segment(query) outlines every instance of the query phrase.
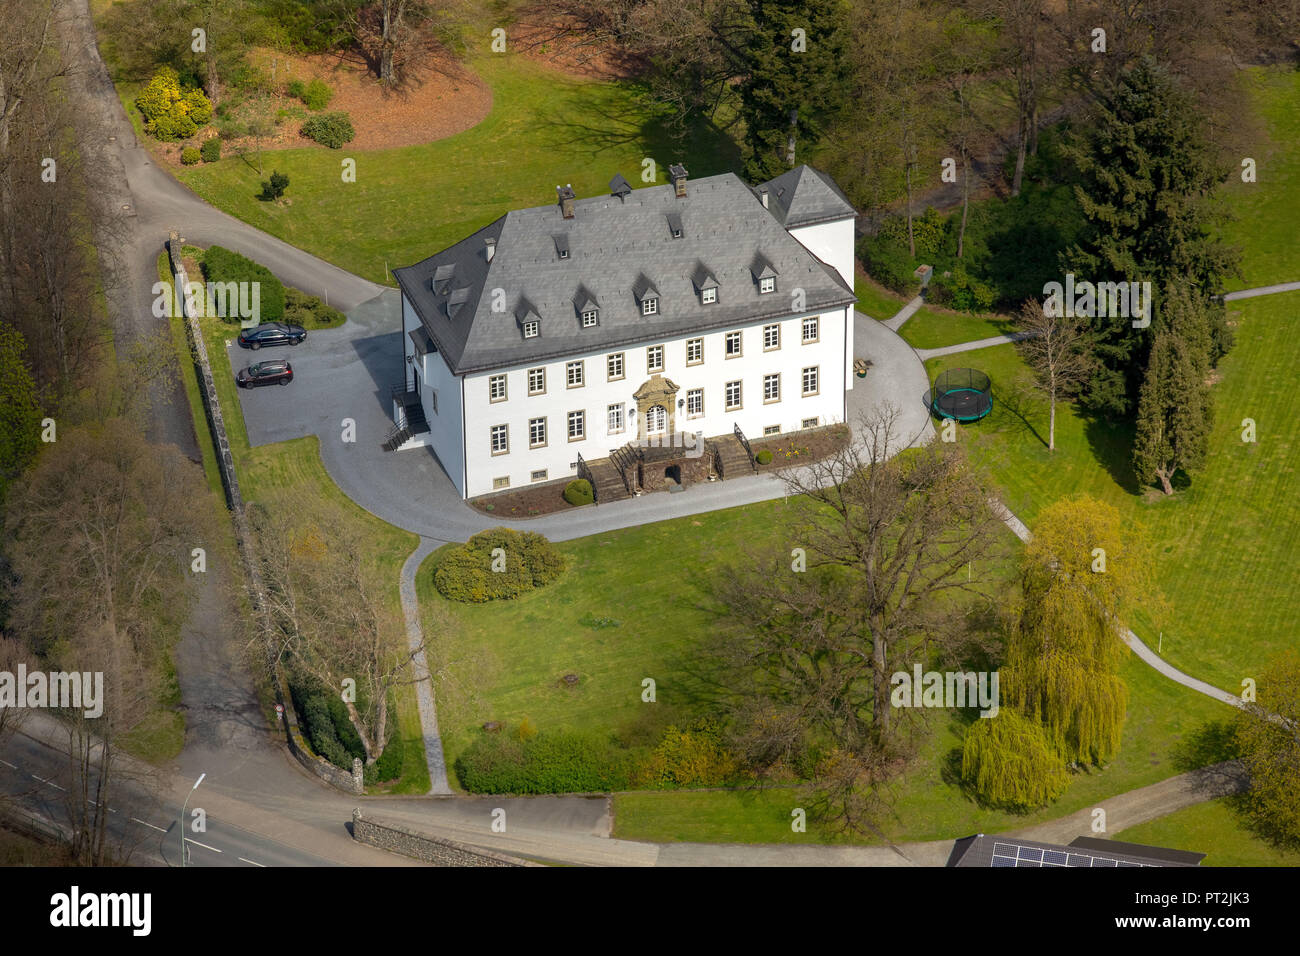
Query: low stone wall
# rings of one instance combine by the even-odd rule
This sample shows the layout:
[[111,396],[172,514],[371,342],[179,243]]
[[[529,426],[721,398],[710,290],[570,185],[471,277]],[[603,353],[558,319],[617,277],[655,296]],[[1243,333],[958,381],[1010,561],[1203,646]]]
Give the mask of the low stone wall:
[[439,866],[460,867],[509,867],[542,865],[517,857],[460,843],[456,841],[419,832],[393,822],[364,817],[359,809],[353,809],[353,837],[359,842]]

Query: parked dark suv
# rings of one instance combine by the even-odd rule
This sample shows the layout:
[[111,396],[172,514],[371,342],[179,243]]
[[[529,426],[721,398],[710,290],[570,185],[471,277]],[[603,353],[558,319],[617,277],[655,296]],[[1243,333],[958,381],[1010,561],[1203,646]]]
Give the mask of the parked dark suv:
[[245,388],[249,388],[261,385],[278,384],[287,386],[293,378],[294,373],[290,364],[286,359],[264,361],[251,365],[237,373],[236,379],[239,386]]
[[238,340],[240,346],[256,350],[263,346],[287,345],[297,345],[305,339],[307,333],[302,327],[279,322],[263,324],[240,332]]

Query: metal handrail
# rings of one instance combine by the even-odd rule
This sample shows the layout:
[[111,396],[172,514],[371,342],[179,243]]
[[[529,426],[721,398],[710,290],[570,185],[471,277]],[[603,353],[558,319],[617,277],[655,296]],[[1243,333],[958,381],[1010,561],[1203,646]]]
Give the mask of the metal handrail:
[[756,473],[757,467],[753,452],[750,443],[737,423],[733,427],[734,434],[739,440],[745,450],[750,462],[752,468]]
[[579,478],[587,481],[592,490],[594,504],[598,504],[598,495],[596,483],[588,465],[580,452],[577,455],[577,474]]

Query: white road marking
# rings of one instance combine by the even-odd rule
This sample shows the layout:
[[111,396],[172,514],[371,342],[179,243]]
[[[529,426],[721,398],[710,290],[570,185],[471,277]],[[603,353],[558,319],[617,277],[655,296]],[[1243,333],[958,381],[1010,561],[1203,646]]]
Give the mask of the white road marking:
[[257,862],[240,857],[241,858],[237,858],[240,862],[244,862],[258,867],[265,868],[264,864],[257,863]]
[[66,789],[50,781],[33,774],[32,777],[41,782],[61,791]]
[[132,817],[131,821],[151,828],[160,832],[167,833],[166,829],[158,827],[145,821]]
[[11,764],[4,760],[0,760],[0,763],[3,763],[7,767],[11,769],[17,769],[16,765]]
[[196,845],[215,852],[221,853],[221,850],[201,843],[192,839],[186,838],[186,842]]

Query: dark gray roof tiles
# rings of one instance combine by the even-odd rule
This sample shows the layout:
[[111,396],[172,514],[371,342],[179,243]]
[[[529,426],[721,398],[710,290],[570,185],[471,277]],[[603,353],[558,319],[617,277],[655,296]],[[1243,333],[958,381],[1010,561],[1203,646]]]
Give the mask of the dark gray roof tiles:
[[[595,351],[793,314],[790,290],[803,288],[807,311],[845,306],[856,300],[837,272],[792,238],[770,208],[765,211],[753,191],[732,173],[687,181],[685,198],[678,198],[671,184],[634,190],[621,200],[609,194],[574,200],[574,218],[564,220],[558,203],[511,212],[423,262],[393,270],[396,279],[454,373],[460,374]],[[600,304],[598,326],[584,329],[575,319],[575,301],[585,295]],[[760,295],[753,265],[760,260],[777,275],[776,292]],[[521,333],[521,301],[541,320],[541,335],[526,340]],[[702,272],[718,283],[717,303],[702,305],[697,287]],[[638,294],[652,288],[661,297],[657,314],[643,317]],[[468,299],[453,319],[447,316],[448,296]],[[665,221],[670,214],[681,218],[682,238],[674,238]],[[485,253],[487,238],[497,241],[490,263]],[[561,260],[558,251],[566,241],[569,255]]]
[[788,229],[857,216],[856,210],[830,177],[806,165],[800,165],[757,187],[756,191],[766,187],[768,191],[770,212]]

